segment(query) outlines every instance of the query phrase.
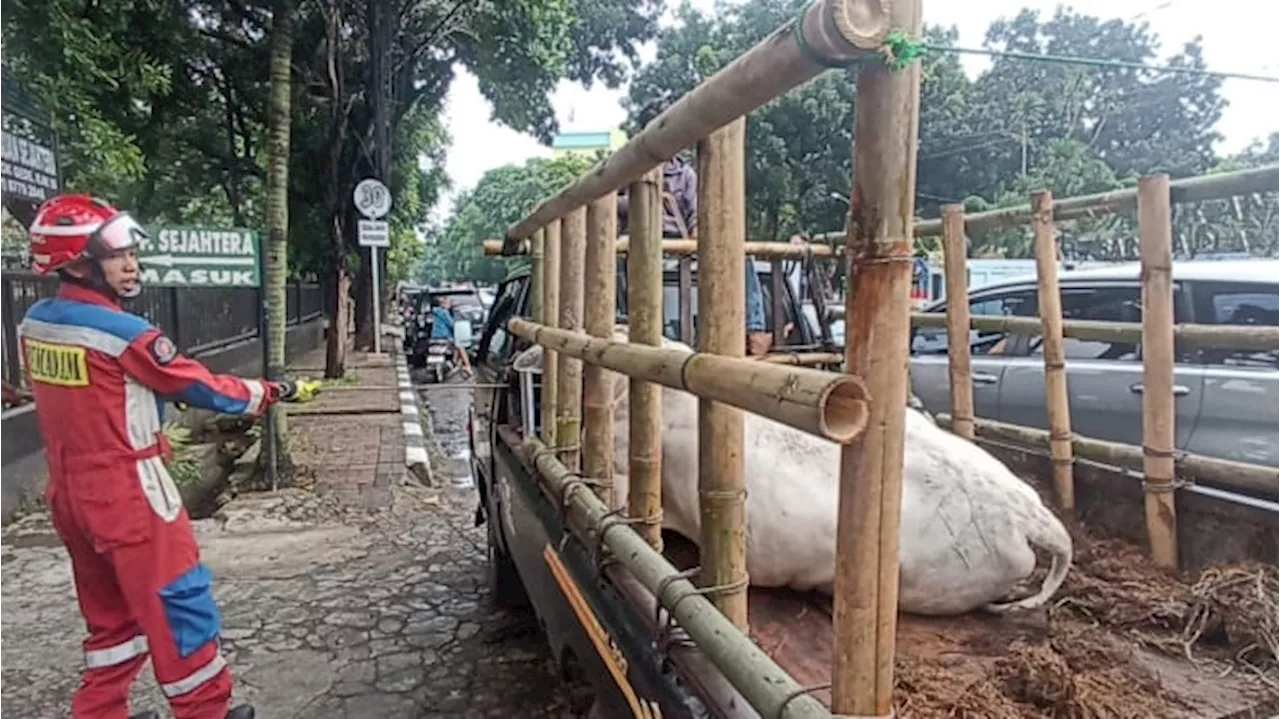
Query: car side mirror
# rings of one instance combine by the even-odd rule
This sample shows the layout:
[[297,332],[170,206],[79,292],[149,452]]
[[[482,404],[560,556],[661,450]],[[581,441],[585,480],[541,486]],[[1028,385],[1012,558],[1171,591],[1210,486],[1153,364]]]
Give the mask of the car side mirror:
[[454,344],[465,348],[470,345],[473,339],[472,324],[470,320],[460,319],[455,321],[453,330]]

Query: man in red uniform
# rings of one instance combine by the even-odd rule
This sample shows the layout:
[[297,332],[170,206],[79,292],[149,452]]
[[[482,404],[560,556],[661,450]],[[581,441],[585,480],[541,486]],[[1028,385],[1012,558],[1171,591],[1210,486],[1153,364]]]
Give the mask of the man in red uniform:
[[[30,229],[34,271],[59,273],[58,296],[33,304],[19,330],[28,374],[44,439],[49,478],[46,496],[54,526],[70,554],[79,604],[88,627],[83,680],[71,703],[75,719],[125,719],[130,685],[150,655],[157,680],[177,719],[253,719],[254,708],[242,705],[228,711],[233,679],[219,648],[220,617],[210,590],[211,574],[202,563],[180,495],[164,464],[170,450],[160,426],[165,399],[226,413],[258,415],[274,401],[307,400],[316,390],[314,383],[273,382],[213,374],[201,364],[180,354],[172,341],[144,319],[121,309],[120,300],[140,292],[137,246],[147,235],[130,215],[87,195],[62,195],[44,202]],[[150,711],[133,719],[156,716]]]

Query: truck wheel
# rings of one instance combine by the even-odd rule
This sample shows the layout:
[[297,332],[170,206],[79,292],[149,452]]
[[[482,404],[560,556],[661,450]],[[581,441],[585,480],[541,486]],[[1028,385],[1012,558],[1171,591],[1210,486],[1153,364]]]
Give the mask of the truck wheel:
[[495,536],[497,517],[489,517],[487,522],[488,554],[487,575],[491,600],[497,607],[507,609],[523,608],[529,606],[530,602],[514,562],[500,547]]

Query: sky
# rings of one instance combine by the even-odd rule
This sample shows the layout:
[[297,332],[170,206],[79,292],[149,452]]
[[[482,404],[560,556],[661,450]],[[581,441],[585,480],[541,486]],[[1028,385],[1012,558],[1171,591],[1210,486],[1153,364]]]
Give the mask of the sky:
[[[980,47],[988,25],[996,19],[1013,16],[1025,6],[1040,11],[1042,17],[1051,16],[1061,3],[1079,12],[1109,19],[1146,20],[1162,42],[1162,51],[1172,54],[1197,35],[1203,36],[1204,61],[1210,70],[1275,75],[1280,74],[1280,61],[1275,50],[1274,28],[1280,17],[1274,0],[1216,0],[1208,4],[1197,0],[1076,0],[1067,4],[1057,0],[983,0],[979,2],[957,2],[953,0],[924,0],[924,18],[927,23],[959,28],[958,47]],[[474,76],[461,69],[446,98],[446,117],[453,140],[445,165],[455,187],[435,209],[435,219],[444,220],[457,193],[474,186],[486,170],[508,164],[521,164],[530,157],[550,156],[551,150],[531,137],[490,121],[492,106],[480,93]],[[1228,79],[1221,88],[1228,105],[1217,127],[1224,138],[1217,149],[1225,154],[1236,151],[1280,127],[1280,84]],[[598,85],[589,90],[579,84],[562,80],[551,98],[562,131],[606,130],[624,123],[625,115],[619,102],[626,89],[610,90]],[[987,59],[967,54],[961,58],[968,74],[975,76],[990,64]],[[692,0],[694,7],[710,12],[715,0]],[[653,43],[641,47],[642,60],[653,58]]]

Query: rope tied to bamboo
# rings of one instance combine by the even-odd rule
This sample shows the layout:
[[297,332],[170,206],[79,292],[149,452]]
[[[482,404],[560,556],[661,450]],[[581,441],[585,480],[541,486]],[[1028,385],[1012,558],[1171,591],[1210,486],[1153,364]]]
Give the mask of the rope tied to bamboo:
[[1164,494],[1176,492],[1177,490],[1194,485],[1193,481],[1175,477],[1166,481],[1162,479],[1149,480],[1145,477],[1142,481],[1142,487],[1144,492],[1154,494]]
[[593,556],[593,563],[598,569],[602,569],[610,563],[616,561],[606,555],[604,544],[606,535],[609,530],[617,526],[660,525],[664,515],[660,508],[656,514],[642,517],[631,517],[625,515],[626,507],[620,507],[603,514],[597,527],[591,530],[594,536]]
[[873,53],[861,54],[851,57],[831,57],[817,51],[806,39],[803,31],[804,19],[810,9],[818,0],[812,0],[801,7],[792,23],[792,34],[802,54],[819,66],[828,68],[849,69],[862,63],[866,57],[874,56],[880,58],[882,63],[893,72],[899,72],[907,68],[913,62],[923,55],[928,46],[924,42],[911,39],[903,29],[890,30],[882,43]]
[[[783,719],[789,704],[794,700],[817,691],[830,690],[833,684],[829,682],[800,688],[787,695],[779,706],[774,715],[777,719]],[[838,719],[894,719],[896,713],[892,708],[887,715],[853,715],[841,714],[832,716]]]

